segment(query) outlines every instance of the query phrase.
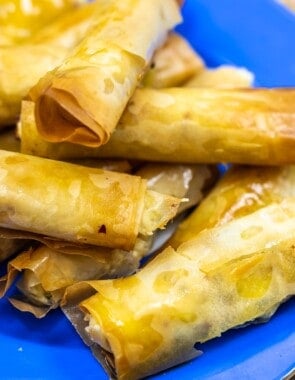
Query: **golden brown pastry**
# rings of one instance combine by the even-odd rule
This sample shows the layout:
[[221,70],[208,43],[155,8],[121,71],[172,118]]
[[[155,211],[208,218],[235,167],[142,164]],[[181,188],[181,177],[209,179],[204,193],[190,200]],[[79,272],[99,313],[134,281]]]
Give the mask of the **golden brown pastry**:
[[131,100],[110,140],[106,145],[96,148],[79,147],[69,143],[59,144],[51,144],[42,139],[36,130],[34,118],[34,105],[28,102],[23,105],[21,129],[22,152],[53,158],[86,157],[115,157],[185,163],[210,163],[227,162],[260,165],[274,165],[291,164],[295,162],[295,142],[293,127],[295,118],[294,107],[295,92],[293,88],[283,89],[241,89],[189,88],[155,89],[142,88],[137,90]]
[[[139,268],[140,260],[149,253],[155,234],[147,237],[139,236],[136,240],[134,248],[128,252],[117,249],[98,247],[90,251],[83,248],[73,251],[61,252],[43,245],[25,251],[9,263],[7,276],[2,279],[1,283],[2,295],[11,286],[17,274],[21,273],[19,277],[18,286],[20,293],[17,297],[10,299],[14,306],[23,311],[28,311],[41,318],[52,309],[58,307],[66,287],[83,280],[87,280],[125,276],[132,274]],[[204,165],[178,165],[144,164],[136,173],[147,180],[148,189],[171,195],[178,198],[186,198],[187,202],[184,202],[184,209],[200,202],[208,188],[213,184],[216,174],[214,169]]]
[[42,29],[22,44],[4,47],[0,47],[0,128],[7,125],[15,123],[20,113],[21,101],[27,94],[31,87],[43,76],[63,61],[76,44],[84,37],[87,31],[91,28],[92,22],[95,16],[96,3],[82,5],[67,12]]
[[[295,241],[294,237],[295,217],[295,202],[293,197],[279,203],[273,203],[256,211],[251,214],[232,221],[222,226],[204,230],[195,239],[183,244],[176,250],[169,247],[160,254],[135,275],[122,279],[98,281],[76,285],[67,289],[68,307],[65,311],[80,329],[86,340],[110,375],[119,379],[137,379],[150,375],[198,356],[200,352],[195,348],[195,344],[217,337],[230,328],[239,327],[260,318],[267,319],[275,312],[279,304],[295,293]],[[95,295],[80,302],[81,309],[86,318],[86,329],[83,334],[83,323],[77,319],[77,309],[73,308],[77,301],[91,293]]]
[[41,241],[58,242],[69,246],[98,245],[129,250],[133,248],[138,235],[150,236],[155,229],[163,227],[175,214],[180,201],[179,199],[152,191],[146,189],[146,182],[139,177],[57,161],[49,160],[23,154],[4,151],[0,151],[0,227],[17,231],[27,232],[31,237],[38,236]]
[[[61,65],[41,79],[37,85],[30,90],[30,97],[36,104],[35,112],[37,127],[41,135],[47,140],[53,142],[67,141],[78,144],[95,147],[106,143],[117,124],[129,99],[138,85],[150,62],[153,53],[164,41],[168,33],[181,19],[178,6],[175,0],[127,0],[119,2],[115,0],[104,0],[96,2],[100,8],[96,23],[88,34]],[[141,27],[143,17],[148,27]]]
[[155,88],[163,88],[179,86],[186,82],[192,77],[196,76],[204,70],[204,63],[202,59],[193,49],[185,38],[175,32],[171,32],[168,37],[163,46],[156,51],[154,55],[149,69],[142,81],[142,85]]
[[22,43],[35,34],[43,27],[51,22],[58,17],[82,3],[86,3],[86,0],[36,0],[25,1],[19,0],[1,0],[0,17],[0,46],[5,46]]
[[244,216],[253,212],[260,208],[272,203],[282,201],[285,197],[295,197],[295,166],[271,167],[248,167],[237,166],[230,169],[222,178],[198,207],[183,221],[178,226],[174,234],[169,241],[169,244],[176,248],[183,243],[193,239],[204,229],[222,225],[236,218]]

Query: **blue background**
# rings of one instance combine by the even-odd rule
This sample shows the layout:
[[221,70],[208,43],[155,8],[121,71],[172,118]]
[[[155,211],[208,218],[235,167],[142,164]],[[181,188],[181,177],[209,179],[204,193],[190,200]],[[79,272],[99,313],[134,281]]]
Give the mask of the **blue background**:
[[[256,85],[265,86],[295,86],[295,16],[285,8],[270,0],[187,0],[183,11],[185,23],[177,29],[186,36],[211,67],[226,63],[231,63],[250,68],[256,75]],[[31,316],[14,310],[7,300],[3,298],[0,302],[0,379],[56,379],[93,379],[106,380],[107,376],[77,335],[73,328],[59,310],[55,311],[42,320],[38,320]],[[205,351],[202,356],[193,361],[151,378],[159,380],[181,379],[185,380],[200,379],[221,380],[248,379],[271,380],[278,379],[295,367],[295,302],[294,298],[281,307],[269,323],[226,332],[223,337],[196,347]]]

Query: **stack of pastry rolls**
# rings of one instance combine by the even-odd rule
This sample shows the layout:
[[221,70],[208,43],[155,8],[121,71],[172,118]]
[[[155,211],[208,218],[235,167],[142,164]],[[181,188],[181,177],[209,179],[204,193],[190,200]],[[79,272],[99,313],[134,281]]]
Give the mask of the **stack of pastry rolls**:
[[[126,379],[141,378],[191,359],[200,353],[194,346],[219,335],[231,328],[270,318],[280,304],[295,293],[293,230],[295,226],[294,172],[295,154],[294,124],[295,120],[295,89],[251,88],[254,75],[245,69],[225,66],[210,70],[184,38],[172,31],[181,20],[180,2],[173,0],[129,0],[122,2],[111,0],[98,0],[91,2],[64,1],[57,11],[53,1],[39,6],[42,16],[31,31],[28,25],[23,36],[6,28],[0,45],[0,124],[4,131],[0,138],[0,260],[8,260],[7,273],[0,280],[0,293],[3,297],[19,275],[18,292],[10,300],[15,307],[41,317],[60,305],[111,376]],[[216,185],[218,163],[231,164],[231,168]],[[173,219],[178,221],[165,234],[159,237],[159,232]],[[142,259],[156,250],[143,266]],[[27,22],[19,9],[18,17]],[[17,128],[6,128],[17,122]]]
[[[5,243],[1,260],[16,252],[21,243],[27,244],[28,240],[41,243],[47,247],[45,251],[54,250],[69,254],[93,255],[96,262],[95,278],[123,275],[134,272],[151,245],[154,231],[165,226],[167,222],[175,216],[178,206],[183,201],[187,188],[178,198],[169,192],[161,193],[148,188],[146,180],[133,174],[120,172],[133,170],[132,165],[125,160],[84,162],[67,163],[40,158],[18,152],[18,147],[5,135],[1,148],[2,195],[1,200],[1,238]],[[74,75],[81,69],[87,75],[92,73],[102,85],[110,83],[113,77],[118,82],[113,96],[96,90],[96,99],[91,92],[96,86],[81,89],[82,97],[92,99],[96,107],[101,96],[101,107],[109,108],[110,123],[102,125],[107,128],[98,133],[98,140],[116,125],[113,116],[119,114],[144,75],[156,49],[164,42],[168,33],[181,19],[178,6],[174,1],[154,1],[148,6],[142,1],[121,5],[113,1],[97,1],[90,4],[74,2],[61,3],[58,16],[53,2],[44,3],[40,13],[45,15],[51,5],[54,9],[53,21],[44,25],[36,35],[1,48],[1,61],[3,78],[1,91],[1,125],[6,126],[19,118],[21,100],[29,93],[35,93],[46,75],[54,79],[54,71],[48,72],[69,60],[71,67],[65,68],[66,76],[70,73]],[[155,26],[149,30],[143,29],[137,35],[130,35],[130,25],[136,26],[144,11],[149,13]],[[38,70],[32,68],[32,73],[21,71],[24,66],[22,61],[17,65],[11,64],[11,60],[19,61],[20,55],[38,64]],[[200,192],[215,174],[203,166],[200,170],[201,180],[197,182]],[[29,243],[27,252],[35,251],[40,245]],[[82,74],[81,85],[91,86],[94,82],[90,79],[85,82]],[[116,43],[110,43],[114,33],[119,34]],[[40,97],[46,102],[51,98],[48,94]],[[38,60],[39,55],[44,59],[44,65]],[[73,91],[77,91],[77,87],[74,78]],[[192,176],[195,176],[195,168],[191,168]],[[32,88],[39,78],[41,82]],[[91,132],[86,139],[91,139]]]

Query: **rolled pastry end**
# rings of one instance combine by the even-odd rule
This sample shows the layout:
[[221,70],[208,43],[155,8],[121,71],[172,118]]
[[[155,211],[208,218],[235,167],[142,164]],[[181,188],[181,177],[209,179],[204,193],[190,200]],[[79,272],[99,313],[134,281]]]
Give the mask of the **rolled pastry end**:
[[166,225],[176,214],[179,206],[181,202],[185,202],[185,199],[179,199],[172,196],[165,195],[151,190],[147,190],[145,195],[144,206],[144,210],[139,228],[139,232],[143,235],[150,235],[157,229],[163,229]]
[[[97,124],[78,104],[75,98],[69,93],[65,91],[57,89],[49,88],[36,102],[35,113],[36,123],[38,131],[43,138],[50,142],[57,142],[68,141],[78,145],[82,138],[84,145],[91,147],[103,144],[107,142],[109,138],[109,134],[104,128],[98,128]],[[47,109],[46,113],[40,111],[43,109]],[[98,132],[92,132],[94,128]],[[93,128],[89,128],[90,124]]]

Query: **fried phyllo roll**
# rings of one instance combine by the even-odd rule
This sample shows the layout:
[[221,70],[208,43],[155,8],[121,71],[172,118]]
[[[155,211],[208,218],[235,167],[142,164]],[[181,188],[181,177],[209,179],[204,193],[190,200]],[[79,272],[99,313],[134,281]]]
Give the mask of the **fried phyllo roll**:
[[295,223],[295,198],[264,207],[249,215],[232,221],[225,225],[205,230],[193,240],[180,246],[177,250],[169,247],[133,276],[122,279],[85,283],[68,288],[67,293],[68,307],[64,311],[77,322],[78,316],[74,304],[89,292],[98,292],[80,303],[80,307],[86,318],[86,340],[112,376],[121,379],[136,379],[144,377],[194,358],[200,354],[194,345],[221,335],[225,331],[234,327],[239,327],[259,319],[267,319],[274,313],[279,304],[295,293],[295,243],[294,233]]
[[[20,279],[18,283],[20,294],[11,300],[14,306],[23,311],[29,311],[38,317],[42,317],[53,308],[58,307],[66,287],[83,280],[88,280],[106,278],[112,278],[129,275],[135,272],[139,267],[141,259],[149,253],[154,235],[147,238],[137,237],[134,249],[128,252],[117,249],[104,248],[100,247],[90,252],[83,249],[73,252],[62,253],[44,246],[22,253],[8,265],[8,275],[2,279],[2,294],[9,288],[17,273],[21,272]],[[201,200],[209,186],[213,184],[216,174],[214,169],[206,166],[188,165],[173,165],[147,164],[135,173],[147,179],[147,188],[180,198],[189,199],[183,204],[190,206],[194,205]]]
[[20,254],[8,264],[8,274],[4,277],[0,279],[0,296],[3,296],[10,287],[19,273],[21,273],[20,278],[17,283],[17,287],[20,293],[12,298],[10,300],[15,307],[22,311],[32,312],[38,318],[43,317],[51,310],[59,306],[61,300],[67,287],[77,282],[85,280],[102,279],[107,279],[125,276],[132,274],[139,268],[140,261],[147,253],[153,240],[149,238],[144,239],[138,238],[133,250],[128,252],[117,249],[113,249],[102,247],[97,247],[91,251],[84,250],[83,248],[78,251],[65,253],[58,251],[43,245],[27,250]]
[[[164,41],[169,30],[173,28],[181,19],[178,6],[175,0],[128,0],[119,2],[115,0],[103,0],[97,2],[100,12],[92,29],[71,54],[62,64],[43,78],[39,82],[30,92],[30,96],[36,105],[35,111],[37,126],[40,133],[46,140],[53,142],[68,141],[78,144],[89,146],[98,146],[106,143],[117,124],[129,99],[138,85],[150,62],[153,53]],[[143,19],[148,27],[140,27]]]
[[147,190],[145,181],[136,176],[87,167],[10,152],[0,151],[0,226],[8,229],[26,231],[30,234],[36,234],[44,240],[60,240],[75,245],[87,244],[105,246],[127,250],[132,249],[139,234],[146,236],[151,235],[155,229],[163,227],[175,214],[180,200],[170,196]]
[[27,94],[31,87],[36,84],[39,79],[62,62],[69,53],[85,35],[91,26],[94,18],[94,12],[97,7],[96,4],[86,4],[70,11],[63,15],[29,39],[24,44],[6,47],[0,47],[0,126],[11,124],[15,123],[20,113],[21,101]]
[[295,197],[295,166],[275,167],[242,167],[238,166],[230,169],[202,202],[197,209],[192,212],[184,221],[179,224],[174,234],[168,242],[174,249],[183,243],[192,239],[197,236],[199,232],[206,228],[210,228],[224,224],[236,218],[244,216],[253,212],[262,207],[264,207],[273,202],[280,201],[287,197]]
[[80,3],[86,2],[86,0],[36,0],[25,1],[21,0],[1,0],[0,15],[0,46],[6,46],[21,43],[35,34],[43,27],[51,22],[62,14],[72,9]]
[[36,130],[33,106],[30,102],[24,102],[21,128],[22,152],[53,158],[87,157],[118,157],[159,161],[187,163],[212,163],[225,162],[262,165],[274,165],[295,163],[295,138],[294,133],[295,109],[294,105],[295,89],[205,89],[191,88],[151,89],[143,88],[137,90],[131,100],[110,140],[106,145],[96,148],[80,147],[69,143],[51,144],[42,139]]
[[[86,160],[80,159],[73,163],[81,165],[94,167],[101,168],[105,170],[109,170],[123,172],[127,173],[131,171],[131,165],[125,160],[104,160],[92,159]],[[8,258],[14,254],[18,251],[24,246],[27,241],[18,238],[16,239],[11,237],[1,238],[0,236],[0,262]],[[19,140],[17,139],[13,130],[8,130],[0,134],[0,149],[12,151],[19,151],[20,145]]]
[[225,88],[243,88],[252,87],[254,80],[254,76],[251,72],[244,68],[239,68],[234,66],[225,65],[212,69],[206,69],[200,71],[184,85],[187,87],[202,87]]
[[161,48],[157,50],[153,57],[150,67],[144,78],[142,83],[144,86],[156,88],[164,88],[173,87],[181,85],[190,79],[191,77],[196,76],[204,69],[204,63],[202,59],[193,49],[188,42],[181,36],[175,33],[170,33],[165,43]]

